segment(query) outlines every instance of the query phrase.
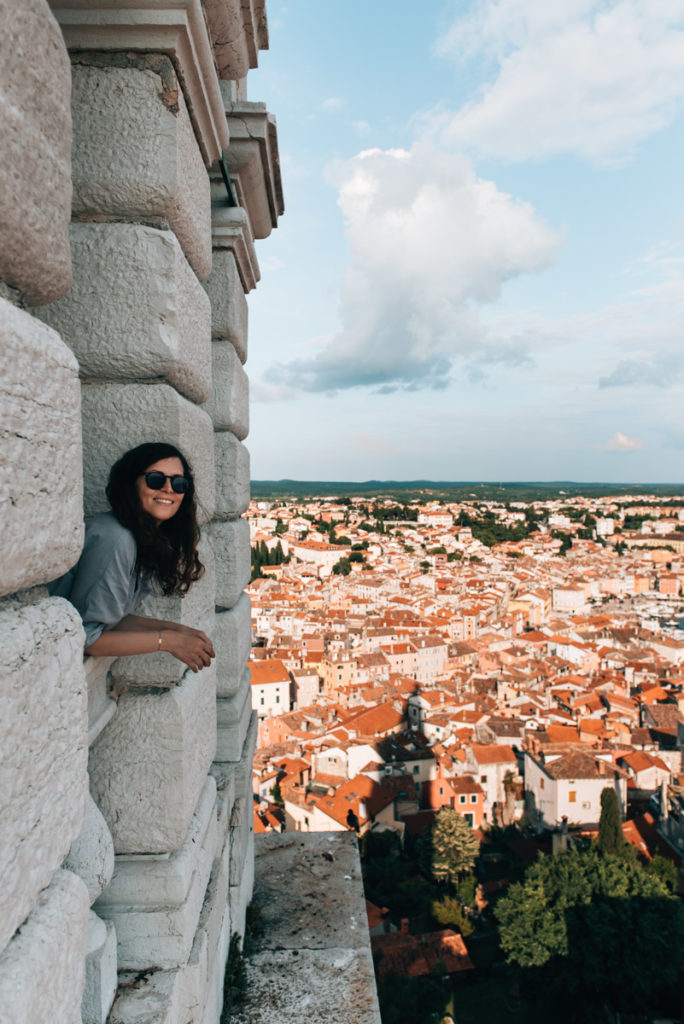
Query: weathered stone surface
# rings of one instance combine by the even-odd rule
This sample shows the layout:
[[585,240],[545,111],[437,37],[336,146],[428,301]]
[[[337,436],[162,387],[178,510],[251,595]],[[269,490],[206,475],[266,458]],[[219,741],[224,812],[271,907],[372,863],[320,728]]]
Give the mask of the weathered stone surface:
[[247,510],[250,499],[250,462],[248,449],[232,434],[228,432],[215,433],[216,500],[215,517],[219,520],[228,520],[236,518]]
[[243,590],[249,583],[251,572],[251,555],[249,525],[243,518],[231,521],[221,522],[212,522],[206,530],[214,550],[216,566],[216,608],[230,609],[237,603]]
[[220,961],[220,937],[223,924],[228,912],[228,857],[225,847],[214,862],[191,952],[184,970],[183,986],[186,1020],[202,1020],[201,1013],[207,1002],[211,988],[218,988],[215,975],[218,969],[222,982],[225,963]]
[[268,49],[268,33],[265,0],[205,0],[204,7],[218,72],[221,79],[239,80],[245,77],[250,69],[258,66],[258,49]]
[[108,1020],[108,1024],[186,1024],[182,1020],[182,977],[180,971],[135,972],[124,972],[119,977],[119,989]]
[[[44,0],[26,0],[19,5],[9,0],[0,0],[0,20],[3,26],[3,58],[0,64],[0,136],[3,142],[0,152],[0,279],[23,292],[30,303],[46,303],[61,297],[71,285],[68,230],[71,201],[71,156],[70,65],[61,32]],[[49,174],[37,172],[37,168],[49,168]]]
[[71,567],[79,557],[83,541],[80,402],[77,361],[58,335],[39,321],[0,298],[0,345],[3,355],[0,383],[0,442],[3,454],[3,485],[0,489],[0,518],[3,528],[3,542],[0,557],[0,595],[53,580]]
[[199,520],[204,523],[213,517],[215,489],[212,424],[207,414],[182,397],[170,386],[163,384],[130,384],[111,383],[84,385],[82,392],[84,463],[84,503],[87,517],[109,510],[104,491],[111,466],[126,450],[147,441],[165,441],[175,444],[187,457],[193,469],[197,491]]
[[218,843],[217,834],[217,796],[216,783],[212,776],[208,776],[205,780],[200,796],[182,845],[170,855],[141,854],[133,855],[127,854],[116,856],[115,871],[110,885],[98,902],[98,912],[105,912],[110,908],[142,907],[154,908],[170,906],[179,906],[186,900],[197,865],[201,849],[205,846],[211,861],[215,855]]
[[112,6],[112,0],[78,0],[51,0],[51,6],[62,28],[69,50],[110,51],[138,51],[142,53],[163,52],[169,55],[178,71],[202,156],[207,165],[218,159],[230,142],[214,60],[200,0],[178,0],[163,7],[155,0],[129,0],[121,6]]
[[183,842],[214,754],[216,713],[215,694],[215,670],[213,666],[196,674],[188,670],[181,683],[166,692],[146,694],[123,693],[117,713],[95,742],[90,753],[91,791],[112,832],[116,853],[164,853],[178,849]]
[[218,250],[233,253],[243,291],[247,293],[255,287],[261,276],[255,249],[253,236],[247,211],[239,207],[231,207],[222,202],[212,202],[212,239],[215,261]]
[[86,885],[91,905],[110,883],[114,869],[114,850],[112,838],[104,818],[91,796],[87,814],[80,833],[72,844],[63,866],[80,877]]
[[240,440],[244,440],[249,430],[249,381],[232,343],[225,341],[214,341],[212,345],[212,376],[213,386],[211,399],[202,406],[211,417],[216,431],[231,431]]
[[251,694],[248,687],[242,686],[233,698],[217,699],[217,740],[215,758],[216,762],[227,762],[240,760],[252,713],[251,704]]
[[211,303],[212,319],[212,337],[216,340],[226,340],[232,343],[242,363],[246,363],[248,346],[248,306],[234,253],[226,248],[214,251],[212,270],[204,285]]
[[116,934],[113,924],[101,920],[92,910],[88,919],[88,939],[86,961],[86,977],[81,1009],[82,1024],[105,1024],[117,990],[117,961]]
[[116,704],[110,695],[109,670],[114,660],[110,657],[92,657],[86,656],[84,660],[84,671],[88,692],[88,745],[91,745],[110,720],[116,710]]
[[3,710],[0,716],[0,819],[2,823],[0,834],[0,950],[31,911],[40,890],[48,885],[82,826],[88,804],[87,749],[87,696],[82,664],[83,634],[79,616],[68,602],[58,599],[38,599],[32,604],[29,597],[24,601],[6,600],[0,603],[0,696]]
[[229,611],[218,613],[215,622],[214,642],[217,658],[217,698],[231,698],[237,693],[241,683],[245,683],[246,662],[249,658],[251,645],[251,604],[247,594],[243,593],[234,607]]
[[[165,54],[110,54],[74,54],[72,97],[74,116],[73,175],[73,208],[75,216],[117,217],[135,221],[158,218],[174,231],[192,268],[201,280],[211,271],[211,222],[209,181],[172,62]],[[114,66],[113,59],[128,66]]]
[[194,402],[204,402],[211,396],[211,315],[208,297],[189,265],[174,233],[134,224],[74,223],[71,228],[74,285],[62,300],[36,311],[43,320],[58,330],[78,359],[82,377],[126,380],[164,378]]
[[[266,238],[277,225],[278,218],[284,211],[283,197],[278,148],[277,131],[275,119],[267,110],[265,104],[246,101],[228,101],[224,94],[231,141],[226,157],[231,176],[236,183],[240,205],[247,209],[254,238]],[[229,91],[222,87],[222,94]]]
[[[215,570],[213,549],[206,537],[201,538],[198,550],[200,560],[205,568],[205,573],[190,589],[184,597],[165,597],[159,594],[152,594],[146,597],[137,608],[136,613],[167,621],[173,621],[192,628],[200,629],[213,637],[214,633]],[[120,658],[113,663],[111,671],[113,680],[134,687],[154,686],[167,687],[172,683],[178,682],[187,670],[185,664],[166,651],[156,654]]]
[[45,1024],[47,1020],[66,1024],[81,1024],[81,1002],[84,984],[88,918],[88,898],[85,886],[75,875],[65,871],[57,871],[48,888],[41,892],[30,915],[0,956],[0,1010],[3,1024]]
[[253,901],[261,913],[264,929],[248,962],[247,1000],[230,1017],[237,1024],[268,1024],[276,1019],[281,1024],[300,1024],[304,1019],[311,1024],[325,1024],[332,1019],[341,1024],[381,1024],[379,1014],[356,836],[350,833],[264,835],[256,838],[256,882]]
[[236,885],[231,884],[229,888],[229,905],[232,930],[244,937],[247,907],[251,901],[254,887],[254,833],[249,831],[247,847],[243,868],[241,872],[239,881]]
[[140,970],[180,968],[186,963],[194,940],[217,848],[216,815],[216,790],[214,780],[210,777],[206,783],[182,847],[169,858],[142,856],[131,858],[118,858],[112,884],[97,903],[97,911],[104,918],[113,922],[116,928],[119,968]]

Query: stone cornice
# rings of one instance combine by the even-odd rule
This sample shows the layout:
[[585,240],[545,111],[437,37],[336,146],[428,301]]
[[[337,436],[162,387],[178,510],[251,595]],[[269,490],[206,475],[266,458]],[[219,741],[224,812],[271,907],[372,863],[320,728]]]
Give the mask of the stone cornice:
[[276,125],[274,117],[266,110],[265,104],[246,102],[226,102],[226,115],[231,142],[226,154],[226,162],[231,175],[235,180],[239,201],[248,211],[252,230],[255,238],[266,238],[277,224],[278,218],[284,210]]
[[207,166],[219,158],[229,142],[228,128],[211,46],[200,0],[48,0],[70,50],[164,52],[173,59],[203,158]]
[[247,212],[240,207],[233,207],[217,202],[212,202],[212,242],[214,250],[229,250],[233,252],[239,274],[245,293],[252,290],[260,279],[260,271],[256,255],[252,233]]
[[258,51],[268,48],[268,30],[265,4],[265,0],[202,0],[217,67],[220,79],[237,81],[244,78],[250,69],[258,66]]

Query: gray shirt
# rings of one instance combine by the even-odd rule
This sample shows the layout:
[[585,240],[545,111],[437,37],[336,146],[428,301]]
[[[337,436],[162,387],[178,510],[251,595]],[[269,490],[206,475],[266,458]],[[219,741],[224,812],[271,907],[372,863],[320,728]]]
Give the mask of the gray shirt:
[[113,513],[103,513],[86,524],[84,548],[77,564],[63,576],[47,586],[51,595],[65,597],[75,606],[83,621],[87,647],[97,640],[104,630],[114,626],[134,610],[141,598],[151,590],[147,578],[136,572],[137,546],[132,533],[118,522]]

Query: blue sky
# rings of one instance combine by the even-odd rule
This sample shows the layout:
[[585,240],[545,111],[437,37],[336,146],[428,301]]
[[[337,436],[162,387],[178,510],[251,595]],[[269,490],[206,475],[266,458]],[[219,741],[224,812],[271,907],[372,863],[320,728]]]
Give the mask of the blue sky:
[[250,296],[251,455],[253,479],[364,479],[681,481],[684,477],[684,0],[454,0],[415,4],[406,0],[270,1],[270,46],[249,78],[249,99],[265,101],[277,118],[286,212],[271,237],[256,244],[263,280]]

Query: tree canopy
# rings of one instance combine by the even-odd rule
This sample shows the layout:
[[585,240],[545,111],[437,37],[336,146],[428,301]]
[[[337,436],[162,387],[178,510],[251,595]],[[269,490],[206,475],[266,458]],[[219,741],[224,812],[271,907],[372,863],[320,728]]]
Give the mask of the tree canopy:
[[420,858],[421,869],[428,875],[438,881],[450,882],[456,884],[460,875],[472,869],[479,853],[479,841],[468,821],[456,811],[448,807],[443,807],[436,815],[431,827],[425,832],[421,843]]

